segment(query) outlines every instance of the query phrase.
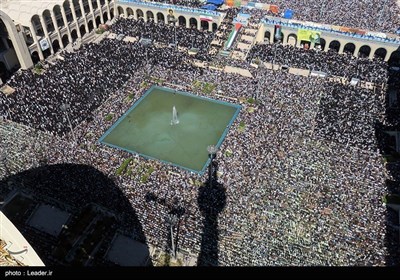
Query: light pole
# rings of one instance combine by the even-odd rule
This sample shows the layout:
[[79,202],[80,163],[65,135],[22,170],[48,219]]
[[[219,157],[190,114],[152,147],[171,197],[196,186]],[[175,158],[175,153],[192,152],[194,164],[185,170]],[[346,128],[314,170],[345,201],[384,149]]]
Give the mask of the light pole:
[[217,151],[217,147],[213,145],[209,145],[207,148],[208,154],[210,159],[209,172],[209,186],[211,189],[212,185],[213,167],[213,160]]
[[146,64],[144,68],[145,68],[146,76],[148,73],[148,68],[147,70],[148,66],[148,46],[151,45],[151,44],[152,43],[147,40],[140,40],[140,45],[141,43],[142,47],[145,47],[146,55]]
[[73,129],[68,113],[68,108],[69,110],[70,106],[71,105],[67,104],[64,103],[60,105],[60,110],[64,112],[68,121],[71,132],[72,135],[75,143],[77,143],[75,135]]
[[172,21],[174,25],[174,39],[175,49],[177,49],[177,43],[176,28],[176,22],[178,21],[175,17]]
[[174,214],[169,214],[168,220],[170,227],[170,229],[172,252],[173,257],[176,259],[176,250],[174,234],[174,227],[176,224],[178,220],[178,217]]

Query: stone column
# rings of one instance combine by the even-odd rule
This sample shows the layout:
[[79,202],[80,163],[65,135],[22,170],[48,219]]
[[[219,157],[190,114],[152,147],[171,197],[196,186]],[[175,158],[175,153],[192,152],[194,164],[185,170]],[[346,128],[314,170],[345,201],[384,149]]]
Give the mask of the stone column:
[[84,26],[85,24],[86,33],[90,33],[89,32],[88,24],[85,11],[83,3],[83,0],[79,0],[79,3],[83,19],[84,19]]
[[71,11],[73,18],[74,21],[76,26],[78,38],[81,38],[82,37],[80,32],[79,25],[76,14],[74,5],[72,0],[69,0]]
[[101,0],[97,0],[98,10],[99,8],[100,16],[101,24],[104,24],[103,12],[102,7],[100,1]]
[[[389,60],[392,53],[392,51],[391,53],[388,49],[387,51],[384,59],[384,61],[388,61]],[[399,146],[400,148],[400,145]],[[400,217],[399,218],[400,220]]]
[[358,54],[360,50],[361,47],[358,43],[356,46],[355,44],[355,49],[353,55],[356,57],[358,57]]
[[64,9],[64,5],[60,10],[61,10],[61,14],[64,22],[64,26],[66,27],[68,39],[71,44],[73,40],[72,39],[71,33],[68,20],[67,21],[66,13]]
[[344,50],[345,44],[341,42],[338,43],[340,43],[340,47],[338,53],[341,54],[342,54]]
[[47,25],[43,16],[44,15],[41,15],[39,16],[41,24],[42,25],[45,36],[48,41],[50,49],[51,54],[54,54],[54,50],[53,49],[51,40],[49,34],[48,35]]
[[97,28],[96,22],[95,15],[93,7],[92,2],[91,0],[88,0],[90,12],[92,15],[93,24],[94,28]]
[[58,24],[54,13],[52,9],[50,12],[53,24],[58,36],[60,46],[63,50],[64,46],[62,40],[62,38]]
[[[105,0],[105,3],[107,11],[108,19],[111,20],[111,15],[110,8],[108,0]],[[114,12],[115,14],[115,10],[114,8]]]
[[40,46],[39,42],[37,38],[36,30],[31,21],[30,24],[30,28],[31,34],[35,43],[37,46],[37,48],[40,60],[44,60],[44,56]]

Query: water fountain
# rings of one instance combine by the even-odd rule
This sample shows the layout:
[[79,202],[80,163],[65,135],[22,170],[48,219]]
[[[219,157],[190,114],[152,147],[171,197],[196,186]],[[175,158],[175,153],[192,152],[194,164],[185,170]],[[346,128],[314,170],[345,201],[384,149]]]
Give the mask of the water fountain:
[[171,125],[175,125],[179,124],[179,120],[177,115],[177,111],[175,106],[173,106],[172,115]]

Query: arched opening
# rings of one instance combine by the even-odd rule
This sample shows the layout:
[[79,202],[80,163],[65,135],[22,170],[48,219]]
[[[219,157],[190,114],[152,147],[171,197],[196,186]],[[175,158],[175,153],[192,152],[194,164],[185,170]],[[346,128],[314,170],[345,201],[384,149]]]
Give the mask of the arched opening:
[[399,68],[400,64],[400,51],[396,50],[397,51],[392,52],[388,61],[388,64],[391,66],[398,66]]
[[38,15],[33,15],[31,21],[33,26],[35,30],[37,35],[40,36],[44,36],[44,32]]
[[74,28],[72,31],[71,29],[71,36],[73,41],[75,41],[78,37],[77,32]]
[[289,34],[287,38],[287,44],[294,46],[296,46],[297,42],[297,35],[295,34]]
[[124,11],[122,7],[120,6],[117,7],[118,15],[124,15]]
[[115,15],[114,10],[112,7],[110,10],[110,16],[111,18],[109,19],[113,19]]
[[92,2],[92,6],[95,11],[98,7],[97,2],[97,0],[91,0]]
[[271,32],[267,30],[266,32],[265,30],[264,37],[264,42],[270,43]]
[[65,12],[68,23],[72,22],[73,20],[72,12],[71,11],[70,4],[68,0],[65,0],[63,4],[63,8]]
[[152,20],[154,20],[154,16],[153,12],[149,11],[146,12],[147,21]]
[[157,22],[165,22],[165,18],[163,13],[159,12],[157,14]]
[[42,51],[43,55],[45,59],[49,57],[51,54],[50,48],[46,48],[48,49]]
[[86,34],[86,30],[84,24],[82,24],[79,29],[82,37],[83,36]]
[[61,13],[61,9],[59,5],[56,5],[55,7],[54,5],[53,12],[55,16],[58,27],[60,28],[65,26],[65,24]]
[[107,12],[104,12],[103,15],[104,22],[107,22],[108,20],[108,16]]
[[190,27],[193,28],[197,28],[197,20],[194,18],[190,18],[189,23]]
[[201,28],[206,31],[209,29],[209,22],[207,21],[202,20],[201,23]]
[[37,51],[33,51],[35,52],[32,52],[31,56],[33,63],[34,64],[38,63],[40,60],[39,56]]
[[102,6],[106,5],[105,4],[105,0],[100,0],[101,7]]
[[339,41],[335,40],[331,42],[330,41],[329,48],[329,49],[333,50],[337,52],[339,52],[340,46],[341,45]]
[[129,6],[126,11],[127,11],[128,18],[130,16],[134,16],[134,12],[133,11]]
[[347,43],[344,47],[344,52],[346,53],[350,53],[348,54],[354,55],[355,47],[356,46],[352,43],[351,42]]
[[96,27],[97,27],[101,24],[101,20],[100,16],[98,16],[95,18],[96,22]]
[[322,50],[325,50],[326,43],[325,39],[321,38],[320,37],[320,41],[319,43],[315,43],[315,48]]
[[137,9],[136,11],[137,19],[142,18],[144,18],[144,14],[142,10],[141,9]]
[[87,14],[90,12],[90,8],[88,2],[88,0],[83,0],[84,11],[86,15]]
[[364,58],[365,58],[369,57],[371,50],[370,46],[366,45],[363,45],[359,50],[358,56]]
[[76,17],[79,18],[82,16],[82,12],[80,8],[79,1],[77,0],[73,0],[73,4],[75,9]]
[[55,30],[50,13],[51,12],[47,9],[43,11],[42,15],[48,32],[51,32]]
[[60,49],[59,41],[57,39],[55,40],[54,40],[52,44],[53,50],[55,53]]
[[387,50],[384,48],[379,48],[375,51],[374,56],[377,58],[381,58],[383,61],[387,53]]
[[90,20],[88,22],[89,33],[90,32],[94,29],[93,22],[94,21]]
[[273,39],[274,43],[282,43],[284,37],[285,37],[283,32],[280,32],[280,36],[279,39],[276,35],[276,33]]
[[181,26],[186,27],[186,18],[183,16],[179,16],[178,19],[178,25]]
[[212,26],[212,31],[215,32],[217,31],[218,27],[217,23],[213,23]]
[[67,34],[64,34],[62,37],[62,42],[65,48],[69,43],[69,40]]

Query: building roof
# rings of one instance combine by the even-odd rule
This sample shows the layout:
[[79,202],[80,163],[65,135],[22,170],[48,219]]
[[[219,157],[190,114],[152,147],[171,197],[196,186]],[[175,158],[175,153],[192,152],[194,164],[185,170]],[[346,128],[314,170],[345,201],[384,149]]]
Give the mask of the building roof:
[[32,247],[24,237],[18,230],[10,220],[0,211],[0,229],[1,227],[0,236],[0,266],[44,266],[44,264]]
[[19,23],[25,26],[30,26],[31,19],[35,14],[40,15],[47,9],[51,10],[54,6],[58,5],[62,6],[64,0],[41,0],[37,1],[15,0],[0,0],[0,9],[10,17],[15,23]]

